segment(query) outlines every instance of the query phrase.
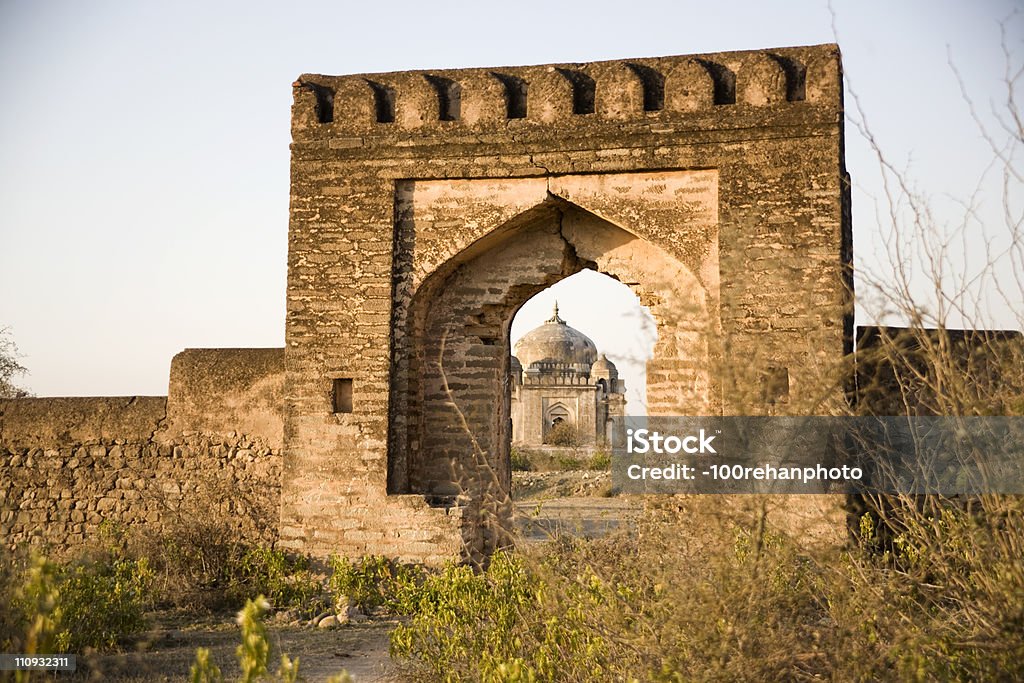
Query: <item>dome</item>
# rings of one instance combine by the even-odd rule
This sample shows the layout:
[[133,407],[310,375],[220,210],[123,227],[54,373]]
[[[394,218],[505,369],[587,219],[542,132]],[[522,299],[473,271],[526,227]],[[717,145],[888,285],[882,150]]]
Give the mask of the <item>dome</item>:
[[602,353],[593,365],[591,371],[593,375],[613,378],[617,379],[618,375],[616,365],[608,359],[604,353]]
[[514,353],[524,368],[528,368],[534,363],[542,361],[589,366],[593,364],[597,358],[597,351],[594,342],[581,332],[569,326],[558,315],[558,308],[556,303],[553,316],[542,325],[527,333],[515,344]]

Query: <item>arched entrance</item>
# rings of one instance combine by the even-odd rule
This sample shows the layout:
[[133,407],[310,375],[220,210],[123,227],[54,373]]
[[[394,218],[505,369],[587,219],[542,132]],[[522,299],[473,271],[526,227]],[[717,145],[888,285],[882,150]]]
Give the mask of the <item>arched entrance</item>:
[[[486,552],[501,543],[501,522],[510,512],[508,493],[510,484],[509,445],[511,437],[509,390],[510,326],[516,311],[537,292],[584,269],[594,269],[627,284],[650,310],[658,328],[658,340],[646,376],[649,414],[714,414],[722,405],[710,366],[719,327],[717,281],[703,282],[685,263],[662,246],[550,192],[546,198],[513,217],[443,261],[417,284],[413,267],[410,298],[397,322],[389,438],[389,490],[394,493],[420,493],[439,506],[458,503],[465,506],[463,536],[471,551]],[[718,254],[713,244],[703,239],[698,258]],[[549,422],[572,420],[570,412],[548,414]]]

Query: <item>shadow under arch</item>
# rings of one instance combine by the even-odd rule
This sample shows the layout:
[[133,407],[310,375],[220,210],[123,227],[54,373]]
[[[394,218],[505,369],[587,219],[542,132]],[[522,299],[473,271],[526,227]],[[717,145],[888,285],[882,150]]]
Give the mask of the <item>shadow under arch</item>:
[[721,396],[712,369],[721,327],[716,282],[707,283],[657,244],[565,200],[550,195],[545,201],[523,212],[461,250],[413,286],[406,278],[406,309],[395,320],[388,441],[388,493],[421,493],[435,505],[464,504],[463,536],[470,553],[487,553],[500,545],[502,519],[511,508],[490,503],[508,499],[511,475],[509,457],[511,434],[509,396],[510,330],[513,316],[528,299],[553,284],[584,269],[595,269],[628,285],[652,314],[659,336],[647,368],[648,413],[706,415],[721,412]]

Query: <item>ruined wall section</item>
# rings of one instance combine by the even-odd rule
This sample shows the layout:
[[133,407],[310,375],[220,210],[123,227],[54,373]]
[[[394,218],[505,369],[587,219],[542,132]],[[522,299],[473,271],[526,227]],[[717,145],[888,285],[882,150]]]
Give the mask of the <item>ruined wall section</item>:
[[[405,415],[392,388],[396,378],[411,371],[405,330],[415,283],[432,274],[413,270],[427,251],[464,241],[484,245],[492,231],[516,215],[455,219],[402,231],[417,183],[446,179],[485,181],[536,179],[541,184],[566,175],[714,169],[718,174],[720,338],[716,353],[724,366],[742,364],[748,374],[721,381],[723,413],[751,409],[743,393],[755,393],[761,375],[785,372],[790,406],[820,398],[819,372],[844,351],[842,319],[850,313],[850,297],[844,282],[844,242],[841,74],[837,47],[825,46],[596,63],[343,76],[303,75],[294,85],[287,333],[288,410],[286,415],[282,543],[316,552],[378,552],[435,559],[458,549],[459,507],[430,507],[422,496],[388,495],[389,420],[398,425]],[[352,404],[339,412],[332,388],[336,380],[350,381]]]
[[241,434],[248,435],[268,450],[280,453],[283,440],[283,419],[281,408],[284,398],[284,356],[282,348],[254,348],[250,349],[188,349],[176,355],[171,364],[166,432],[174,438],[199,434],[228,436]]
[[240,538],[270,542],[275,541],[280,495],[282,420],[277,406],[283,387],[283,349],[193,349],[178,354],[172,362],[169,397],[69,398],[33,398],[0,401],[0,537],[8,548],[24,543],[44,544],[56,551],[71,551],[95,538],[101,522],[127,526],[144,525],[145,533],[156,535],[176,529],[218,522]]

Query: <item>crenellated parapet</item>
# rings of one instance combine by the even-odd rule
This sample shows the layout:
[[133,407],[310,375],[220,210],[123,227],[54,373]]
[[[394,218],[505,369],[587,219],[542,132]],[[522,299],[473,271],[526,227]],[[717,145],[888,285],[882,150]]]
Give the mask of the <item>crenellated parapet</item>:
[[617,122],[653,122],[703,114],[750,114],[756,109],[825,107],[836,110],[841,102],[841,73],[838,46],[830,45],[572,64],[496,68],[400,72],[343,76],[303,75],[295,82],[292,124],[296,141],[338,137],[386,135],[405,132],[424,134],[478,133],[536,126],[572,126],[586,120]]

